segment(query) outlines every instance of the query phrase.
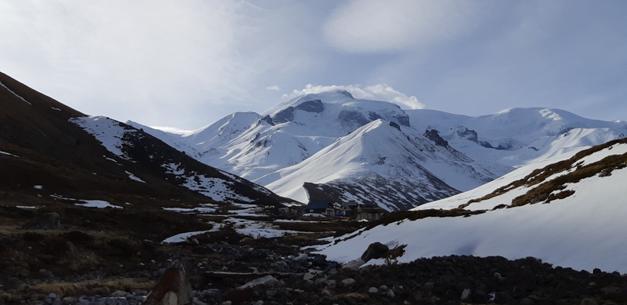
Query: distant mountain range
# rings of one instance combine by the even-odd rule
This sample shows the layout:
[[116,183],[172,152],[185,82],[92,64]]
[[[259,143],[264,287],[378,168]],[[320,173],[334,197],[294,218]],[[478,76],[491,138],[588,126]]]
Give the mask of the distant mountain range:
[[623,137],[627,132],[627,122],[612,122],[588,119],[562,110],[542,108],[517,108],[486,116],[472,117],[425,109],[404,109],[391,102],[356,99],[348,91],[332,90],[325,92],[298,96],[265,113],[243,112],[231,114],[204,128],[189,133],[177,133],[153,128],[132,122],[128,124],[151,134],[199,161],[243,177],[266,187],[280,195],[306,203],[310,201],[338,202],[343,204],[377,205],[387,210],[403,210],[472,189],[503,175],[517,167],[538,162]]

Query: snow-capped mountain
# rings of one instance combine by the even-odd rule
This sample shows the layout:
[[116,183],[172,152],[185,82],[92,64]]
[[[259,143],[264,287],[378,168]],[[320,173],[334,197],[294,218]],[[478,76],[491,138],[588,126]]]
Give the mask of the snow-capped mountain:
[[2,166],[0,173],[0,188],[20,194],[29,194],[69,201],[85,199],[119,203],[131,202],[138,205],[162,205],[170,201],[198,203],[261,203],[269,205],[292,201],[280,197],[263,187],[231,174],[202,163],[169,146],[160,140],[141,130],[109,118],[87,116],[31,89],[5,75],[0,73],[0,154]]
[[[604,143],[611,140],[624,137],[627,133],[627,122],[622,121],[612,122],[584,118],[564,110],[543,108],[515,108],[502,111],[496,114],[474,117],[452,114],[440,111],[423,109],[407,111],[409,115],[412,126],[418,130],[435,129],[454,147],[476,160],[491,160],[505,169],[548,159],[566,153],[580,150],[583,148]],[[493,170],[500,173],[498,169]]]
[[368,204],[374,202],[386,210],[405,210],[418,204],[457,194],[457,189],[468,189],[491,180],[493,174],[483,169],[470,159],[449,146],[439,146],[409,127],[378,119],[362,126],[348,135],[342,137],[298,164],[280,170],[256,180],[260,183],[288,197],[303,201],[308,200],[338,202],[346,204]]
[[627,178],[627,139],[622,139],[581,151],[568,158],[542,165],[527,165],[476,189],[449,198],[419,206],[415,212],[406,214],[404,219],[381,225],[339,238],[336,244],[332,243],[319,249],[330,259],[345,262],[357,259],[371,242],[407,245],[405,254],[400,258],[400,262],[408,262],[420,257],[443,256],[447,255],[504,256],[511,259],[533,256],[554,264],[589,270],[597,268],[627,272],[627,245],[624,241],[625,223],[627,208],[625,201],[625,182]]
[[[279,106],[262,115],[247,113],[235,113],[201,130],[181,135],[132,124],[149,132],[201,161],[238,174],[270,188],[283,196],[306,202],[311,199],[318,200],[335,201],[345,204],[376,204],[388,210],[407,209],[422,203],[446,197],[456,193],[461,189],[468,189],[494,179],[496,175],[445,143],[437,143],[437,133],[426,137],[411,127],[407,113],[396,104],[386,102],[355,99],[350,93],[341,90],[301,96]],[[324,199],[312,193],[325,194]]]
[[[527,163],[539,161],[571,151],[575,151],[621,137],[627,130],[627,123],[592,120],[580,117],[565,111],[540,108],[514,109],[488,116],[472,117],[424,109],[406,110],[391,102],[356,99],[347,91],[335,90],[326,92],[298,96],[262,114],[250,113],[234,113],[205,128],[186,133],[175,133],[154,129],[135,123],[129,123],[146,131],[202,162],[236,174],[265,186],[281,195],[306,202],[312,199],[320,199],[317,194],[333,194],[324,200],[338,200],[344,203],[375,203],[386,209],[406,208],[473,188]],[[377,133],[364,132],[366,125],[381,119]],[[438,182],[425,189],[417,186],[424,185],[426,175]],[[378,166],[372,159],[384,158],[388,162]],[[431,155],[419,151],[430,144]],[[408,137],[395,135],[399,130]],[[377,190],[364,185],[378,185]],[[398,128],[391,128],[388,123],[394,123]],[[411,169],[404,169],[408,164],[412,164]],[[348,154],[338,159],[338,154]]]

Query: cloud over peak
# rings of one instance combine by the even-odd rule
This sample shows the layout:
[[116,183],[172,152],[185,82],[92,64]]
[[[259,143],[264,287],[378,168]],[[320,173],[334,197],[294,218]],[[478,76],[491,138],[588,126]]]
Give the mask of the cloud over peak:
[[401,92],[386,84],[376,84],[367,86],[357,85],[316,85],[308,84],[305,88],[298,90],[293,90],[291,93],[284,95],[284,99],[289,99],[303,95],[342,90],[349,92],[354,98],[363,99],[385,101],[394,103],[405,109],[420,109],[425,108],[425,104],[421,102],[414,96],[408,95]]

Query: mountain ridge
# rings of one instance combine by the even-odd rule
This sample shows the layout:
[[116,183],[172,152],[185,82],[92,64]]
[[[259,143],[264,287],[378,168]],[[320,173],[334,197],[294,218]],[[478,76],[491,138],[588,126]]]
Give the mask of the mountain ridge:
[[[156,136],[193,156],[202,162],[245,177],[277,191],[284,196],[299,194],[293,199],[306,200],[304,184],[298,191],[291,190],[283,192],[279,179],[284,176],[287,169],[302,163],[361,127],[379,119],[393,123],[403,128],[410,128],[442,147],[448,147],[472,161],[492,180],[522,165],[540,161],[615,139],[627,133],[627,123],[587,119],[563,110],[543,108],[514,108],[496,114],[473,117],[426,109],[404,109],[390,102],[355,99],[348,91],[334,90],[329,92],[314,93],[295,97],[261,114],[248,112],[248,119],[231,120],[242,113],[227,116],[201,131],[197,131],[194,138],[168,134]],[[330,183],[330,179],[309,177],[303,172],[301,181],[312,185]],[[439,178],[446,184],[456,184],[452,181],[448,181],[449,171],[433,168],[431,174]],[[463,192],[476,186],[476,183],[455,188]],[[218,132],[220,128],[234,130],[227,136]],[[421,204],[422,199],[413,205]],[[204,136],[197,136],[205,131]]]

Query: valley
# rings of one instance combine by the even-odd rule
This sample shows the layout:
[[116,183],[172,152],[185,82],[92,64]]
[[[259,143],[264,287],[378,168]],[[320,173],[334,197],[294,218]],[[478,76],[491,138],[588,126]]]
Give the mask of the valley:
[[[403,109],[393,103],[355,99],[349,92],[335,91],[299,97],[266,114],[236,113],[202,130],[178,135],[131,122],[124,123],[102,116],[87,116],[1,73],[0,110],[0,304],[72,305],[179,304],[263,305],[268,304],[622,304],[627,302],[623,233],[625,169],[627,165],[625,123],[588,120],[560,110],[516,109],[485,117],[468,117],[417,109]],[[510,122],[512,129],[502,128],[502,120]]]

